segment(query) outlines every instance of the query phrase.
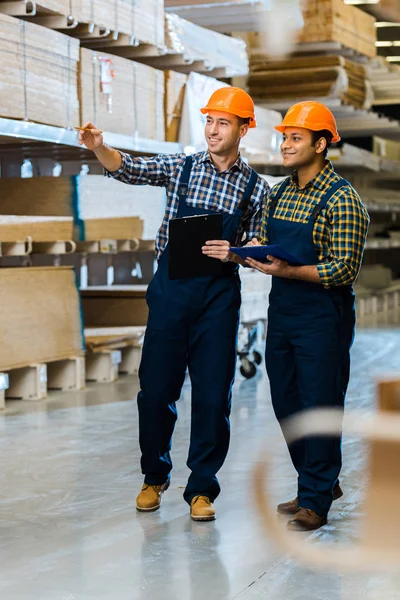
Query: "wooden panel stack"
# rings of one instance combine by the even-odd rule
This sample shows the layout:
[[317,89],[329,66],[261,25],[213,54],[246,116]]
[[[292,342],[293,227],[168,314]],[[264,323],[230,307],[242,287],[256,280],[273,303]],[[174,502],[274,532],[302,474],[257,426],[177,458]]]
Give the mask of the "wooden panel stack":
[[143,43],[162,48],[164,44],[164,5],[163,0],[71,0],[71,14],[80,23],[92,23],[98,26],[132,36]]
[[375,18],[353,6],[344,4],[343,0],[307,0],[304,11],[304,28],[297,41],[304,43],[317,42],[337,42],[348,48],[368,57],[373,57],[377,54],[375,43],[377,39],[375,24]]
[[290,100],[294,102],[306,99],[330,100],[335,99],[340,100],[344,104],[366,109],[371,107],[373,100],[373,95],[371,86],[367,79],[365,69],[363,65],[339,56],[310,56],[275,62],[269,61],[263,53],[253,52],[251,60],[251,73],[248,80],[249,92],[255,100],[260,102],[265,101],[269,102]]
[[187,74],[179,73],[172,71],[165,71],[165,97],[164,106],[166,135],[165,136],[166,141],[173,142],[179,142],[179,133],[182,114],[185,91],[187,80]]
[[0,346],[0,372],[37,363],[43,363],[78,356],[83,350],[82,324],[80,315],[79,296],[75,281],[74,269],[68,267],[52,268],[4,268],[0,269],[0,300],[2,308],[0,318],[0,328],[2,344]]
[[[45,217],[72,217],[71,221],[60,219],[55,221],[56,226],[52,232],[48,230],[51,225],[43,221],[41,225],[42,231],[40,236],[34,241],[57,241],[57,239],[73,239],[77,241],[94,241],[104,239],[129,239],[136,238],[141,239],[143,235],[143,221],[132,213],[118,217],[108,213],[104,218],[99,210],[93,210],[88,217],[86,211],[82,216],[82,209],[79,196],[79,178],[57,177],[40,177],[25,179],[0,179],[0,197],[2,198],[0,210],[3,215],[12,215],[14,225],[18,225],[17,231],[19,238],[10,241],[18,241],[24,230],[25,222],[27,235],[40,225],[31,222],[26,216]],[[68,235],[67,238],[53,237],[59,235]],[[71,226],[72,218],[75,226],[74,231]],[[11,228],[7,236],[13,235]],[[44,238],[49,231],[49,239]],[[86,179],[90,182],[90,175]]]
[[0,116],[10,118],[31,120],[41,123],[63,127],[72,127],[79,124],[79,108],[77,88],[77,72],[79,57],[79,42],[56,31],[0,14],[0,59],[2,66],[2,80],[3,84],[0,88]]
[[120,57],[81,48],[81,57],[79,83],[81,122],[91,121],[105,131],[127,135],[138,136],[149,139],[156,139],[161,141],[165,139],[164,108],[164,72]]

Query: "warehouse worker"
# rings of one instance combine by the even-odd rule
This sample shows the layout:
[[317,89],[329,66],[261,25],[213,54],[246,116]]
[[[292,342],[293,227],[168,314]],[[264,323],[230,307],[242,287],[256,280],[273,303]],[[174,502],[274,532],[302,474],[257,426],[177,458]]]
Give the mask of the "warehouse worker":
[[[272,276],[266,351],[266,362],[275,414],[280,422],[302,410],[326,407],[343,407],[350,374],[350,349],[353,341],[355,325],[355,299],[352,286],[359,272],[366,241],[369,216],[358,195],[349,183],[337,174],[326,159],[329,146],[340,140],[333,114],[322,104],[315,102],[302,102],[290,108],[281,125],[275,128],[285,136],[281,148],[284,166],[293,169],[292,175],[273,188],[264,213],[260,242],[264,245],[276,244],[300,260],[304,266],[290,266],[284,261],[269,257],[270,264],[247,259],[248,265]],[[338,480],[341,467],[341,440],[337,438],[313,437],[289,446],[292,462],[298,474],[298,498],[278,506],[278,512],[289,515],[288,529],[306,531],[316,529],[327,523],[327,517],[332,501],[342,495]]]
[[[148,289],[149,316],[139,373],[141,389],[138,396],[141,461],[142,471],[145,476],[143,488],[137,498],[137,510],[152,511],[159,508],[162,494],[169,486],[172,464],[170,455],[172,435],[177,417],[176,402],[180,396],[187,366],[192,384],[191,438],[187,465],[191,472],[184,494],[194,520],[214,520],[215,510],[212,503],[221,491],[216,475],[224,462],[229,447],[231,394],[236,362],[236,345],[240,303],[240,282],[235,263],[227,262],[229,245],[240,244],[259,234],[263,204],[269,191],[267,184],[240,157],[239,144],[250,128],[256,127],[253,101],[242,89],[225,87],[216,91],[201,112],[207,115],[205,134],[209,150],[187,157],[183,154],[158,156],[153,158],[135,158],[106,146],[101,134],[91,122],[84,126],[92,131],[80,131],[80,142],[93,151],[103,166],[114,178],[129,184],[163,186],[167,191],[167,204],[164,218],[156,240],[158,269]],[[223,213],[223,240],[210,241],[205,250],[224,262],[222,275],[216,276],[170,280],[168,270],[168,223],[172,218],[217,213]]]

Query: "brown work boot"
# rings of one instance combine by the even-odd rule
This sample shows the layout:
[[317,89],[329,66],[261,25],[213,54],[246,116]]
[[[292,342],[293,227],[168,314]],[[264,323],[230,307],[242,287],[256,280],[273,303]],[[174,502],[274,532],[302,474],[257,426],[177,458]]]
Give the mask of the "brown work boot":
[[165,484],[159,485],[152,485],[144,484],[141,491],[137,497],[136,502],[136,507],[138,511],[145,512],[150,512],[155,511],[160,508],[162,494],[168,489],[170,483],[168,480]]
[[[298,499],[297,496],[294,500],[284,503],[278,504],[277,509],[278,513],[285,515],[293,515],[297,512],[298,508]],[[333,501],[340,499],[343,495],[343,491],[338,483],[333,490]]]
[[323,526],[327,524],[327,516],[321,516],[314,512],[313,510],[304,508],[299,508],[293,518],[287,524],[287,528],[291,531],[310,531],[318,529]]
[[216,516],[216,512],[214,507],[211,501],[208,497],[199,495],[193,498],[190,504],[191,509],[190,510],[192,520],[197,521],[210,521],[215,520]]

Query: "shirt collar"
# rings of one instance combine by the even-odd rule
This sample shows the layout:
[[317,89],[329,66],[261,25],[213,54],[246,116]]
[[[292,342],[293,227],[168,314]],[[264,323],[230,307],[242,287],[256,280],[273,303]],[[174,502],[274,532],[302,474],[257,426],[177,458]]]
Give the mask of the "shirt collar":
[[[318,173],[316,177],[307,184],[304,189],[311,187],[314,187],[318,189],[323,189],[326,185],[330,179],[334,171],[331,161],[328,161],[322,170]],[[296,171],[293,171],[291,178],[293,183],[298,187],[298,176]]]
[[[209,151],[205,151],[201,153],[198,156],[197,162],[200,164],[204,164],[206,163],[211,164],[215,169],[215,166],[210,156],[210,155]],[[230,169],[229,168],[229,172],[239,171],[243,171],[245,167],[245,164],[240,154],[239,154],[237,159]]]

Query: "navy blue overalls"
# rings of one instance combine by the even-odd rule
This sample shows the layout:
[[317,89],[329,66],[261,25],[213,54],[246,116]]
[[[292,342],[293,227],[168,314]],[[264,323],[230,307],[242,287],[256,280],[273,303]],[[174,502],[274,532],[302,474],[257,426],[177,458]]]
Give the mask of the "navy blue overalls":
[[[177,415],[176,402],[180,396],[187,366],[192,386],[192,408],[190,445],[187,465],[192,471],[183,497],[189,503],[195,495],[206,495],[213,501],[219,495],[220,487],[216,475],[223,464],[229,447],[230,429],[231,391],[235,373],[237,336],[241,300],[240,283],[237,266],[232,263],[224,264],[223,275],[170,280],[168,272],[168,245],[159,261],[158,269],[148,288],[147,297],[149,316],[139,373],[141,389],[138,395],[139,423],[139,438],[142,455],[141,464],[146,484],[159,485],[168,481],[172,465],[170,454],[172,437]],[[242,199],[235,214],[223,213],[223,239],[235,244],[248,212],[248,208],[258,175],[253,171]],[[215,211],[190,206],[186,203],[193,158],[187,157],[180,179],[178,217],[209,214]]]
[[[279,422],[292,415],[303,410],[325,407],[338,407],[343,408],[350,374],[350,349],[354,340],[355,318],[355,299],[352,286],[339,286],[327,289],[323,285],[277,277],[273,277],[270,299],[266,351],[266,363],[270,384],[273,407]],[[299,506],[310,509],[323,517],[328,513],[333,499],[333,489],[337,482],[341,468],[341,440],[337,437],[314,437],[304,439],[289,446],[291,458],[298,475],[298,488]],[[306,224],[274,218],[274,213],[278,202],[290,181],[289,177],[282,184],[270,206],[268,222],[268,239],[270,244],[277,244],[300,259],[305,265],[315,265],[320,262],[314,248],[313,235],[315,220],[338,189],[350,183],[343,179],[329,187]]]

